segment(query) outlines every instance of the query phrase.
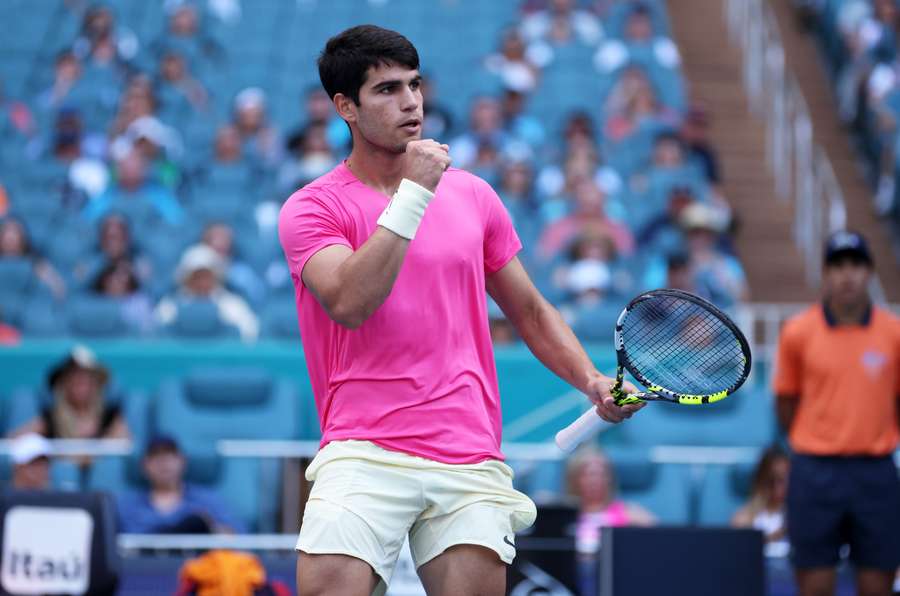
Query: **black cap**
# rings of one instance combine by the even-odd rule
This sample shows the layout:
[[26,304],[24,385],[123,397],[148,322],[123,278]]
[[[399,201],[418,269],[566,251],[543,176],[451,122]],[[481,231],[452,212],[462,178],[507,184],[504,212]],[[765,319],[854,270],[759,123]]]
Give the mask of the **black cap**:
[[146,446],[145,453],[145,457],[151,456],[161,452],[180,453],[180,450],[177,442],[173,437],[166,435],[158,435],[149,440]]
[[864,237],[859,233],[848,231],[839,231],[831,234],[826,243],[824,253],[824,261],[826,265],[832,264],[843,257],[851,257],[867,264],[872,265],[873,261],[868,245]]

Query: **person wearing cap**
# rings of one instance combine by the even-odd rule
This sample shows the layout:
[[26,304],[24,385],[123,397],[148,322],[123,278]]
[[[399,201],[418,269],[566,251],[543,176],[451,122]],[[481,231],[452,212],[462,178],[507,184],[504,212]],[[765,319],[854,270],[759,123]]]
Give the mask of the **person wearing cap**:
[[142,469],[148,484],[148,490],[132,491],[119,496],[117,505],[120,531],[127,533],[185,533],[242,532],[246,531],[244,524],[231,513],[228,508],[215,493],[185,481],[187,461],[176,440],[168,436],[157,436],[148,441],[142,461]]
[[47,490],[50,486],[50,475],[49,477],[51,447],[47,439],[37,433],[27,433],[15,439],[12,445],[10,456],[13,466],[12,480],[11,485],[14,490]]
[[[55,365],[48,374],[47,384],[52,396],[50,404],[41,409],[38,415],[11,433],[15,437],[35,433],[49,439],[126,439],[130,437],[130,432],[119,404],[105,402],[105,390],[109,380],[109,371],[97,359],[94,353],[82,344],[73,348],[64,359]],[[90,464],[90,458],[75,458],[79,465],[86,466]]]
[[280,133],[267,120],[267,100],[265,92],[260,87],[248,87],[239,92],[235,97],[234,104],[233,124],[240,134],[245,153],[255,159],[258,165],[268,169],[273,169],[281,162],[283,155],[283,143]]
[[748,298],[748,290],[745,273],[739,261],[732,255],[720,249],[720,240],[728,225],[728,213],[705,203],[695,202],[682,209],[679,215],[679,222],[684,233],[688,260],[694,282],[702,295],[721,307],[726,309]]
[[900,483],[892,457],[898,443],[898,399],[900,395],[900,320],[888,311],[872,304],[868,291],[874,263],[865,239],[858,233],[842,231],[829,236],[824,253],[822,301],[787,321],[781,332],[773,377],[777,415],[792,451],[787,500],[787,530],[792,549],[792,559],[801,596],[834,594],[836,571],[843,545],[850,544],[849,558],[855,566],[859,595],[890,595],[895,570],[900,564]]
[[89,201],[82,210],[83,217],[90,222],[96,222],[111,212],[121,212],[129,216],[132,225],[145,224],[144,216],[150,216],[170,225],[179,225],[185,220],[185,213],[174,194],[164,186],[153,182],[148,175],[148,162],[138,149],[133,147],[116,160],[116,180],[103,193]]
[[255,341],[259,333],[259,322],[257,317],[244,299],[224,288],[222,279],[225,272],[225,263],[219,254],[211,247],[205,244],[198,244],[188,248],[184,253],[176,269],[176,277],[179,287],[173,295],[163,298],[157,306],[155,315],[159,323],[164,326],[173,323],[177,318],[180,302],[192,300],[209,300],[215,303],[222,321],[237,328],[243,341]]

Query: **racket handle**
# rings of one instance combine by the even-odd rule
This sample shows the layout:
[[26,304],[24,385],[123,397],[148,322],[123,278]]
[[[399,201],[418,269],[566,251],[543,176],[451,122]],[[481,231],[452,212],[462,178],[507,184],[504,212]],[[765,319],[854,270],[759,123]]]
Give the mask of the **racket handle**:
[[612,426],[612,424],[602,419],[597,413],[593,406],[572,423],[558,432],[555,437],[555,442],[560,449],[565,452],[569,452],[594,434],[607,427]]

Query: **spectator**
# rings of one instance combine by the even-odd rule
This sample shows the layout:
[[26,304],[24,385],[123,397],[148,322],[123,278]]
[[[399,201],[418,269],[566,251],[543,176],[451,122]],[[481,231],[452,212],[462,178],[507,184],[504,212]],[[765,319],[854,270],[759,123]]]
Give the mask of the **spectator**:
[[[858,594],[889,596],[900,556],[900,483],[892,456],[898,444],[898,396],[900,392],[900,321],[890,312],[872,304],[868,289],[874,265],[866,240],[859,234],[840,230],[829,237],[823,251],[822,300],[786,322],[780,336],[772,384],[779,424],[787,434],[792,452],[786,502],[787,533],[800,595],[834,594],[837,564],[845,544],[850,546],[849,557],[854,566]],[[865,407],[857,407],[864,398]]]
[[224,271],[224,265],[217,252],[207,245],[193,245],[185,251],[177,268],[176,275],[179,287],[175,295],[164,298],[156,307],[156,317],[161,325],[168,325],[176,321],[180,302],[194,300],[209,300],[216,305],[221,322],[238,328],[243,341],[255,341],[259,333],[259,322],[249,305],[240,297],[224,289],[222,282]]
[[546,227],[539,240],[539,254],[542,259],[547,260],[551,259],[567,246],[589,227],[605,230],[613,241],[617,252],[623,255],[631,254],[634,249],[634,238],[626,226],[609,218],[606,212],[606,196],[592,179],[584,179],[577,183],[574,193],[575,206],[572,213]]
[[489,55],[485,60],[485,69],[499,78],[505,88],[513,89],[521,93],[530,93],[538,86],[540,68],[527,57],[525,42],[517,29],[509,29],[503,35],[500,50],[496,53]]
[[603,227],[588,226],[570,245],[566,253],[564,262],[556,267],[552,275],[554,284],[562,293],[569,305],[599,301],[609,294],[623,295],[629,291],[632,283],[629,275],[620,270],[617,263],[617,252],[614,240]]
[[135,34],[126,28],[116,25],[114,16],[110,8],[101,4],[97,4],[91,7],[85,12],[80,33],[72,45],[74,54],[81,59],[91,56],[98,60],[106,60],[124,63],[134,58],[139,49],[139,41]]
[[13,467],[11,487],[15,490],[44,491],[50,489],[50,461],[51,447],[47,439],[37,433],[27,433],[16,438],[12,444],[10,456]]
[[121,496],[118,501],[119,527],[122,532],[129,533],[177,534],[220,533],[245,532],[244,524],[231,514],[225,505],[216,494],[185,481],[186,460],[177,443],[172,437],[158,436],[149,441],[142,460],[142,468],[149,485],[147,491],[133,491]]
[[454,139],[449,143],[451,156],[455,167],[466,169],[472,167],[479,159],[479,151],[483,151],[485,147],[491,147],[497,152],[502,152],[507,144],[509,135],[503,130],[503,116],[500,104],[495,98],[483,96],[473,101],[470,111],[469,129]]
[[167,50],[173,50],[184,56],[189,65],[194,69],[203,70],[221,63],[225,57],[224,48],[214,37],[205,33],[201,26],[201,21],[197,6],[192,2],[173,2],[166,5],[168,13],[167,29],[161,37],[152,43],[152,48],[156,55],[160,56]]
[[[541,42],[554,45],[563,45],[576,40],[584,45],[593,46],[600,42],[603,36],[603,28],[597,16],[587,11],[576,9],[574,0],[548,0],[546,9],[540,10],[526,16],[522,21],[520,30],[525,41],[530,45],[529,51],[535,53],[539,51],[532,45]],[[541,66],[550,61],[543,58]],[[540,54],[545,54],[547,50],[540,50]]]
[[[93,352],[83,345],[74,347],[64,360],[55,365],[49,372],[47,382],[52,398],[51,403],[42,408],[39,415],[12,432],[13,437],[31,433],[36,433],[50,439],[126,439],[130,437],[130,432],[119,404],[107,402],[105,396],[106,388],[109,378],[109,372],[97,359]],[[79,457],[74,459],[82,468],[91,464],[90,458]]]
[[785,556],[789,553],[786,535],[785,505],[789,467],[789,460],[787,454],[777,448],[769,448],[762,455],[754,471],[752,479],[751,492],[747,503],[738,510],[731,519],[731,526],[742,528],[754,528],[765,533],[766,551],[769,556]]
[[266,101],[266,96],[263,90],[257,87],[248,87],[239,92],[234,101],[234,109],[233,122],[240,135],[245,155],[249,156],[261,167],[268,170],[276,168],[282,157],[282,150],[283,144],[278,130],[267,122]]
[[661,103],[655,89],[644,71],[637,67],[629,67],[624,70],[618,81],[609,94],[604,109],[606,120],[604,127],[604,136],[612,142],[617,143],[631,138],[640,133],[654,134],[663,129],[676,126],[680,118],[675,111]]
[[65,283],[57,271],[49,261],[39,256],[30,243],[24,224],[17,218],[10,216],[0,219],[0,260],[25,260],[30,262],[35,279],[56,298],[61,299],[65,296],[66,290]]
[[251,266],[237,257],[234,239],[234,230],[228,225],[220,222],[211,224],[203,231],[202,243],[215,251],[222,263],[224,271],[224,282],[227,287],[237,292],[248,300],[252,304],[259,306],[264,302],[266,290],[264,283],[255,272]]
[[115,139],[126,133],[132,123],[141,118],[155,116],[158,105],[154,92],[151,79],[144,75],[136,75],[130,79],[129,83],[119,102],[117,112],[112,120],[109,130],[110,138]]
[[546,133],[543,125],[538,118],[525,113],[525,103],[528,97],[516,89],[506,88],[501,95],[501,110],[505,129],[509,132],[511,137],[525,142],[533,149],[540,147],[545,141]]
[[281,166],[278,173],[278,183],[279,195],[284,196],[288,195],[324,174],[338,164],[338,159],[328,142],[326,125],[321,123],[311,123],[298,135],[292,136],[288,141],[289,156]]
[[[303,119],[300,125],[296,127],[290,135],[288,139],[301,137],[310,125],[321,125],[325,127],[327,143],[330,147],[343,152],[348,148],[351,140],[349,129],[343,120],[338,117],[331,100],[319,83],[308,88],[304,96]],[[423,98],[426,92],[423,88]],[[290,147],[290,139],[287,146]]]
[[119,259],[108,263],[95,280],[92,288],[95,293],[110,299],[116,303],[122,319],[132,330],[141,335],[147,335],[152,331],[154,322],[152,304],[147,295],[142,291],[132,263],[125,259]]
[[718,186],[721,181],[719,161],[716,150],[709,138],[709,116],[705,107],[696,103],[688,112],[681,128],[680,135],[688,152],[689,160],[698,164],[700,168],[704,173],[707,180],[711,185]]
[[[430,76],[424,76],[420,82],[420,88],[423,98],[423,138],[445,139],[453,129],[454,119],[450,109],[438,102],[435,82]],[[335,147],[341,147],[342,145],[331,143]],[[346,125],[342,129],[347,130]]]
[[92,253],[79,260],[74,266],[73,275],[75,281],[85,287],[95,280],[101,271],[112,263],[121,260],[129,261],[133,272],[136,276],[139,285],[144,285],[150,281],[154,273],[153,263],[149,259],[139,252],[135,244],[127,221],[122,215],[113,213],[104,218],[99,225],[96,248]]
[[520,160],[504,162],[501,168],[499,185],[497,191],[511,217],[514,226],[523,244],[524,258],[527,267],[530,260],[528,256],[535,251],[540,231],[540,224],[538,208],[538,201],[534,189],[534,174],[532,165],[528,161]]
[[695,203],[684,209],[681,215],[681,222],[685,231],[688,256],[695,283],[709,299],[722,308],[729,308],[749,297],[745,274],[739,261],[731,255],[723,252],[719,249],[719,241],[726,224],[721,213],[709,206],[701,203]]
[[105,192],[87,204],[82,212],[87,221],[96,221],[112,211],[124,213],[132,224],[138,223],[144,225],[162,222],[171,225],[179,225],[184,219],[184,212],[176,197],[165,187],[148,180],[148,165],[144,156],[138,150],[132,150],[116,162],[116,180]]
[[187,61],[184,56],[173,49],[166,49],[160,59],[156,88],[161,107],[160,115],[162,119],[176,126],[181,127],[187,125],[190,119],[198,116],[207,110],[209,103],[209,96],[207,91],[204,87],[192,74],[189,70]]
[[677,47],[670,38],[660,35],[655,31],[649,8],[642,3],[635,3],[626,21],[622,39],[610,39],[601,45],[594,57],[595,66],[602,75],[610,76],[628,63],[637,63],[648,69],[661,70],[674,70],[680,67],[680,57]]
[[70,48],[58,52],[55,62],[54,79],[52,83],[47,89],[40,93],[36,99],[36,105],[45,118],[52,119],[58,110],[65,106],[77,104],[79,100],[78,93],[78,84],[82,77],[82,66],[78,58]]
[[579,509],[575,530],[575,546],[578,559],[578,573],[579,593],[585,596],[596,596],[598,583],[596,576],[598,564],[595,558],[600,546],[600,536],[602,527],[647,526],[657,523],[654,516],[639,505],[618,499],[614,471],[610,462],[600,450],[592,446],[581,447],[569,460],[566,471],[567,491],[569,496],[574,499]]

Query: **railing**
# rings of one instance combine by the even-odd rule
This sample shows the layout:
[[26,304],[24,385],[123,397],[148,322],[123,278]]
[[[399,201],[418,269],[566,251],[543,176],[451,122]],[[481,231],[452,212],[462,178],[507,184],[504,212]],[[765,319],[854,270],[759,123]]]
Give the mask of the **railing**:
[[[812,124],[807,105],[794,76],[787,70],[784,50],[774,15],[766,0],[726,0],[725,15],[732,42],[743,50],[743,77],[752,115],[765,121],[767,134],[766,155],[769,168],[775,178],[775,193],[782,200],[792,200],[794,212],[793,236],[804,260],[806,279],[809,286],[818,287],[821,274],[821,251],[826,236],[832,231],[845,228],[847,220],[845,202],[830,161],[823,150],[814,141]],[[880,293],[880,286],[875,282],[875,293]]]

